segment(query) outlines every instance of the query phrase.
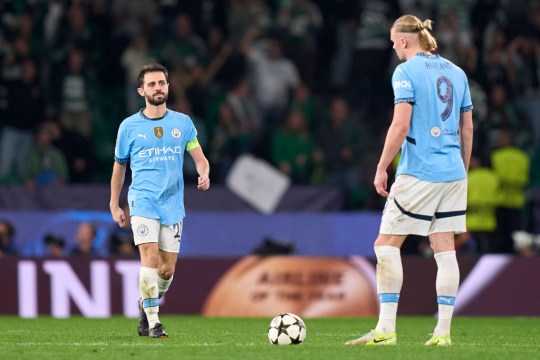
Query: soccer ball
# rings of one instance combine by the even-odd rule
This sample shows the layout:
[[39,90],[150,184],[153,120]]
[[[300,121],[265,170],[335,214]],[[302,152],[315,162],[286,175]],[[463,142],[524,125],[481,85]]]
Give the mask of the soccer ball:
[[302,319],[297,315],[290,313],[283,313],[273,318],[270,324],[268,332],[268,337],[271,343],[277,345],[302,344],[306,337],[306,327]]

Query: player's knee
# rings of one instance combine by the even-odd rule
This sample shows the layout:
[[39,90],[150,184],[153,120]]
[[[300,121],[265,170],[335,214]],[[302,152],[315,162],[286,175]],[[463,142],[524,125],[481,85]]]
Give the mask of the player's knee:
[[374,244],[375,247],[380,246],[391,246],[399,248],[401,247],[406,237],[406,236],[401,235],[379,234]]
[[142,266],[154,268],[156,268],[158,263],[158,256],[154,254],[146,254],[143,256],[141,256],[141,260]]
[[159,277],[165,280],[169,280],[173,276],[174,272],[174,269],[170,267],[164,266],[159,269],[158,274]]

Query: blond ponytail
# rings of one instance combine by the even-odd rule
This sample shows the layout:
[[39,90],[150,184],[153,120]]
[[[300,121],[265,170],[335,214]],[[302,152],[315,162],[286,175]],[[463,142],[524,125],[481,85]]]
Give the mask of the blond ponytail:
[[422,22],[420,19],[415,16],[411,15],[404,15],[397,19],[394,23],[392,27],[395,31],[405,33],[418,33],[419,41],[422,48],[426,50],[431,52],[437,50],[437,42],[431,33],[433,21],[427,19]]

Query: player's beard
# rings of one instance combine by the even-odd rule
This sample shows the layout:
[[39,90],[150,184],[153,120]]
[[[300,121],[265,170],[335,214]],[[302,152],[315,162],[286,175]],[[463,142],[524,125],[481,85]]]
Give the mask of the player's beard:
[[[145,97],[149,104],[153,105],[154,106],[158,106],[164,104],[168,99],[168,93],[164,93],[163,92],[158,94],[152,95],[146,95]],[[159,100],[153,97],[158,95],[160,94],[163,94],[163,97],[160,99]]]

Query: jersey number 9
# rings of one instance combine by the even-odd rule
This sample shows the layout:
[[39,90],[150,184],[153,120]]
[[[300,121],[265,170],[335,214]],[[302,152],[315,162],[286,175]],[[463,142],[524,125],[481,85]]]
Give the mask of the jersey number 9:
[[[442,102],[446,104],[445,110],[441,113],[441,117],[442,121],[446,121],[452,112],[453,108],[453,84],[446,76],[442,76],[437,79],[437,93],[439,98]],[[443,82],[445,85],[446,91],[443,95],[441,90],[444,90],[442,86]]]

